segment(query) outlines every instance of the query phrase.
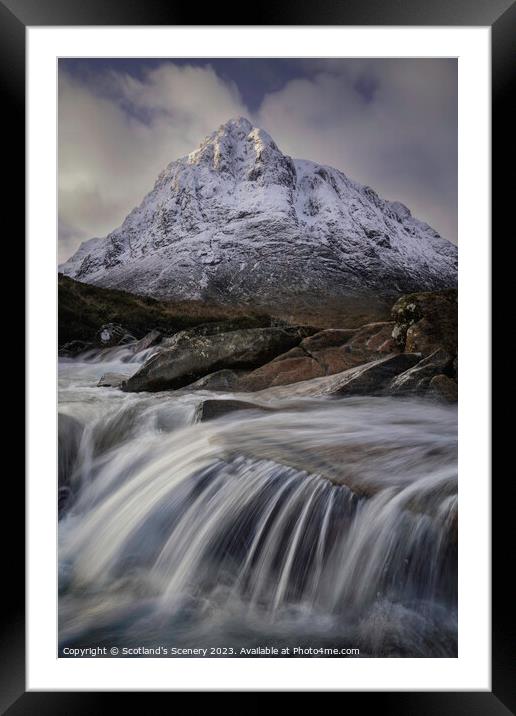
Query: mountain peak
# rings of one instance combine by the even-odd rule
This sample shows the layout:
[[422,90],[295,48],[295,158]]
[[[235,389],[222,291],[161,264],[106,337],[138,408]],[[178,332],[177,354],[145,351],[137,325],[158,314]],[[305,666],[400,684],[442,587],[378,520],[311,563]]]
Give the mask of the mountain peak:
[[258,142],[264,145],[269,145],[279,151],[269,134],[262,129],[253,125],[246,117],[236,117],[228,120],[222,124],[202,141],[198,149],[191,154],[195,154],[208,146],[216,144],[229,148],[243,142]]
[[255,181],[262,184],[267,183],[292,184],[295,177],[295,170],[291,158],[283,154],[267,132],[255,126],[244,116],[230,119],[219,127],[216,131],[204,139],[198,149],[188,155],[187,163],[191,165],[200,165],[234,180]]
[[221,124],[218,131],[228,132],[237,131],[244,131],[248,133],[254,128],[252,123],[245,117],[240,116],[238,117],[231,118],[225,122],[226,123]]
[[231,118],[202,141],[198,149],[170,164],[161,174],[151,192],[108,237],[83,245],[62,268],[63,272],[80,280],[165,298],[251,302],[262,307],[278,302],[296,306],[301,302],[328,304],[359,296],[392,298],[398,294],[455,286],[457,274],[457,249],[398,202],[385,201],[370,188],[352,181],[337,169],[284,155],[267,132],[242,117]]

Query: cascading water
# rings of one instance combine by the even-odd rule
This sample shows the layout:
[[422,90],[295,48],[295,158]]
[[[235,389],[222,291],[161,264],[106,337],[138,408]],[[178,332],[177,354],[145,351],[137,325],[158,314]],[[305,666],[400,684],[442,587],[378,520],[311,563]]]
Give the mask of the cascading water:
[[196,422],[196,406],[214,393],[182,390],[174,393],[132,394],[95,385],[105,371],[131,372],[130,363],[149,356],[132,356],[130,349],[118,349],[60,362],[60,455],[61,515],[59,530],[60,588],[60,649],[98,645],[128,647],[228,648],[224,655],[241,656],[240,649],[266,646],[358,648],[361,656],[455,656],[457,647],[457,501],[456,408],[421,401],[374,397],[331,399],[296,398],[294,385],[290,399],[259,398],[272,411],[239,411],[206,423]]

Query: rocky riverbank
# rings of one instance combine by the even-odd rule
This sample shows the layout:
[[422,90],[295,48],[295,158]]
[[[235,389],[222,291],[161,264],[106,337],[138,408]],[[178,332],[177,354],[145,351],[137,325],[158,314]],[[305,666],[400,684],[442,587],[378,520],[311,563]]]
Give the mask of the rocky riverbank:
[[457,400],[457,291],[453,289],[409,294],[400,298],[392,307],[390,320],[376,321],[357,327],[336,327],[319,329],[315,326],[291,325],[268,316],[210,306],[167,304],[118,291],[93,287],[60,276],[60,335],[68,339],[60,345],[62,356],[125,345],[135,354],[153,348],[149,356],[136,372],[103,376],[98,387],[119,387],[126,392],[209,389],[253,394],[258,400],[273,397],[368,394],[423,395],[452,402]]
[[387,318],[357,325],[302,325],[243,313],[216,317],[217,308],[196,306],[196,315],[181,314],[171,305],[139,304],[139,325],[131,323],[131,308],[140,298],[122,293],[113,307],[110,295],[95,287],[86,304],[87,287],[70,285],[81,298],[75,320],[82,328],[82,351],[62,344],[59,371],[59,483],[60,647],[138,643],[153,646],[157,635],[183,648],[197,644],[201,633],[208,648],[221,643],[254,645],[258,634],[269,643],[298,644],[301,633],[308,644],[356,645],[364,656],[455,657],[457,648],[457,410],[457,297],[454,292],[420,293],[400,297]]

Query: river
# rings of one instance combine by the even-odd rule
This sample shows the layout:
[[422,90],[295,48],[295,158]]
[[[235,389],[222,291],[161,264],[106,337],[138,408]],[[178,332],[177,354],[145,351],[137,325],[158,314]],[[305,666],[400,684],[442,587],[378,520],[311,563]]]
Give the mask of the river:
[[330,648],[337,654],[365,657],[448,657],[457,655],[457,408],[424,400],[385,397],[305,398],[292,393],[280,398],[263,394],[257,400],[267,411],[242,410],[208,422],[198,422],[198,405],[207,398],[254,400],[252,394],[235,395],[187,390],[157,393],[125,393],[118,389],[96,387],[104,372],[134,372],[153,349],[134,356],[127,347],[59,360],[60,464],[59,585],[59,651],[64,656],[67,649],[101,646],[126,650],[127,655],[171,656],[206,648],[206,656],[242,656],[241,649],[285,648]]

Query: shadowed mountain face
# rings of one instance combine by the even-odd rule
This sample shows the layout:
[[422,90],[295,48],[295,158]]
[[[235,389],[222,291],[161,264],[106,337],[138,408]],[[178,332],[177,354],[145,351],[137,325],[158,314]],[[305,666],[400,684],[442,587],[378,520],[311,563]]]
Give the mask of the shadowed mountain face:
[[59,270],[80,281],[165,299],[211,301],[224,304],[249,304],[262,309],[281,307],[283,313],[337,312],[345,306],[372,313],[381,311],[402,293],[453,287],[457,281],[457,248],[426,224],[415,219],[404,204],[382,200],[372,189],[358,184],[338,170],[284,155],[267,133],[241,118],[226,122],[189,155],[168,165],[158,178],[153,189],[116,230],[104,238],[87,241]]

